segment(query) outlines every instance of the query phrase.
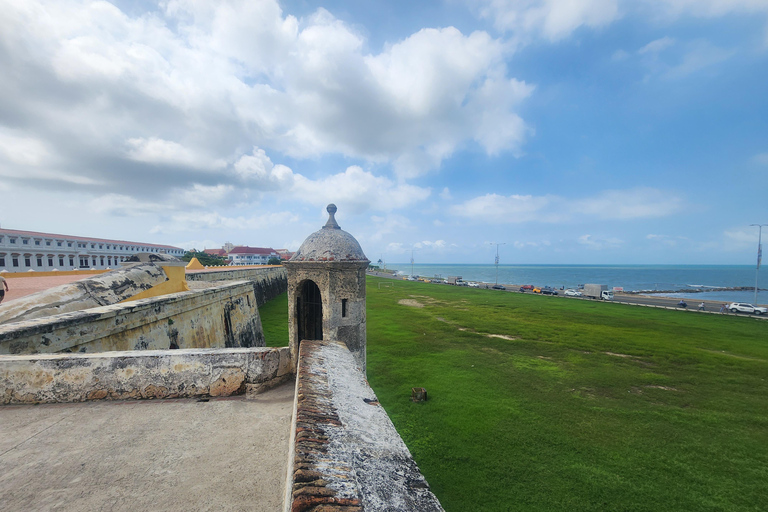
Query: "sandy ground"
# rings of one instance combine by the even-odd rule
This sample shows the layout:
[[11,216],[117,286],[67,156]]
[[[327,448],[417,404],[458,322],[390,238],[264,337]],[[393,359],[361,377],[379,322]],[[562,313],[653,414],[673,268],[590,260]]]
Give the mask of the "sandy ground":
[[97,402],[32,406],[0,406],[0,510],[132,511],[157,510],[170,511],[279,511],[282,504],[287,464],[294,384],[290,382],[266,393],[250,398],[236,397],[203,402],[189,399],[146,401]]

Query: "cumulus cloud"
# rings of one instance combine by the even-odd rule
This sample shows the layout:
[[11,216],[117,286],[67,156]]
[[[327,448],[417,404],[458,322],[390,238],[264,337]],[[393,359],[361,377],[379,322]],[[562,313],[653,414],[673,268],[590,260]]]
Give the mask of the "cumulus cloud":
[[385,177],[377,176],[357,166],[350,166],[343,172],[313,181],[301,175],[294,175],[294,184],[290,191],[292,195],[314,205],[323,206],[332,201],[349,209],[350,212],[358,213],[371,209],[381,211],[390,211],[406,207],[426,199],[431,193],[430,189],[402,183],[397,183]]
[[[126,175],[138,180],[151,175],[158,185],[186,186],[203,181],[209,186],[243,181],[265,192],[290,188],[295,176],[280,166],[265,167],[264,154],[250,151],[280,152],[298,159],[340,154],[374,163],[393,164],[402,179],[437,169],[443,160],[467,143],[474,142],[491,154],[507,151],[519,153],[530,130],[516,111],[534,87],[508,76],[503,60],[510,49],[483,31],[465,34],[452,27],[421,30],[376,52],[368,52],[364,35],[322,8],[302,20],[283,12],[277,0],[233,0],[215,3],[170,1],[134,16],[107,2],[31,0],[4,4],[0,28],[0,68],[15,70],[0,79],[0,131],[25,125],[27,133],[14,134],[13,153],[0,143],[0,151],[19,180],[32,175],[21,170],[54,156],[62,173],[80,177],[80,183],[100,184],[118,194],[134,194]],[[424,193],[412,188],[400,188],[407,198]],[[201,179],[201,171],[212,175]]]
[[228,164],[222,159],[212,159],[201,154],[194,150],[176,142],[152,137],[148,139],[142,138],[131,138],[126,141],[128,158],[136,161],[159,165],[170,165],[212,170],[217,169],[223,169]]

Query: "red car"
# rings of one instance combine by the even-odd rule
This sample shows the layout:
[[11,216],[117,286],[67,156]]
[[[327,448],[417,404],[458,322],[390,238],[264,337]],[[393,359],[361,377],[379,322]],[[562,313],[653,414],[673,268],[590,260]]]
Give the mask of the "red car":
[[528,291],[533,290],[534,286],[532,285],[524,285],[520,287],[520,291]]

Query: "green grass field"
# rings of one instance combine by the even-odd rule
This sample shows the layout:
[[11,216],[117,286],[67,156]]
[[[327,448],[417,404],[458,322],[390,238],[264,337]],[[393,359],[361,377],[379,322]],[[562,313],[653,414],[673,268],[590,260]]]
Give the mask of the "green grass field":
[[[718,511],[730,510],[755,511],[768,508],[768,321],[648,308],[369,278],[367,290],[368,378],[441,503],[448,512],[525,510]],[[430,400],[419,404],[410,402],[410,389],[425,386]],[[283,304],[282,323],[287,319],[287,303]]]

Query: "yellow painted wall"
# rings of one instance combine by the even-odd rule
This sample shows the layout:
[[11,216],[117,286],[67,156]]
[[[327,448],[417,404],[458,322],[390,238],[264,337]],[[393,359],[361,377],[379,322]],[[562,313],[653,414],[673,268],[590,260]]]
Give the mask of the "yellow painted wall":
[[122,301],[122,303],[141,299],[152,298],[179,292],[190,291],[186,281],[186,269],[182,266],[168,266],[160,265],[168,278],[168,280],[140,293]]

